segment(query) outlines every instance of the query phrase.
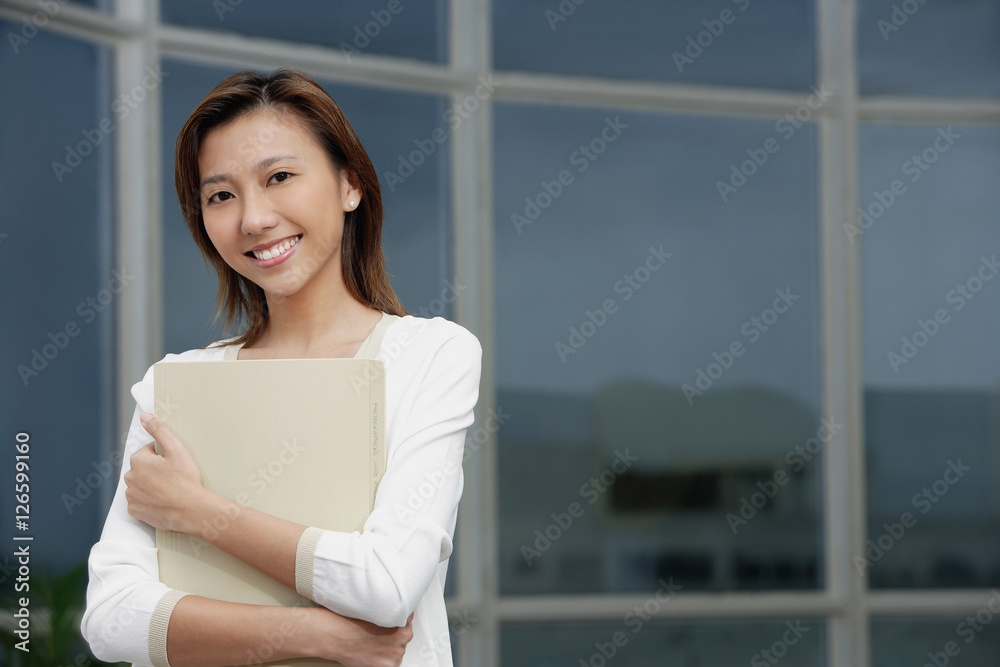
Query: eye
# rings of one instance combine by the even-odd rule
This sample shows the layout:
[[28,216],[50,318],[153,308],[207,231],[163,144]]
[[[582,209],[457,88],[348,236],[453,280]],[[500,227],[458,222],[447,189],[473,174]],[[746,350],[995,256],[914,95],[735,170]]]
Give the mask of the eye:
[[209,204],[225,201],[233,196],[232,194],[226,191],[220,191],[213,194],[207,198],[206,202]]
[[291,173],[282,171],[283,172],[278,172],[271,176],[271,180],[277,179],[277,182],[280,183],[285,181],[293,175]]

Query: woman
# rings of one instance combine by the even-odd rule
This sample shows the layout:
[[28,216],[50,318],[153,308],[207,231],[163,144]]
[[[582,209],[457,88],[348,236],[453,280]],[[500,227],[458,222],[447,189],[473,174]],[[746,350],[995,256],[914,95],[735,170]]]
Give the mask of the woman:
[[[182,445],[152,413],[152,367],[131,390],[137,404],[127,441],[121,479],[100,540],[92,550],[83,633],[98,658],[156,665],[225,665],[316,656],[352,665],[451,665],[443,587],[463,481],[461,470],[465,431],[472,423],[480,375],[481,347],[472,333],[447,320],[410,317],[400,304],[387,279],[381,247],[382,206],[375,169],[343,113],[315,81],[298,71],[278,70],[270,76],[244,71],[221,82],[195,109],[178,137],[175,179],[180,205],[197,244],[219,274],[219,305],[230,322],[246,322],[241,336],[177,355],[168,354],[164,361],[352,357],[381,337],[387,380],[387,467],[363,533],[340,533],[297,524],[231,502],[204,489],[198,470]],[[222,602],[171,590],[158,581],[155,528],[185,532],[204,539],[318,603],[319,607],[268,607]],[[236,517],[223,532],[200,530],[221,511]],[[247,396],[249,413],[267,415],[267,396]],[[423,494],[433,485],[433,495],[420,504],[411,502],[415,488]],[[153,439],[162,447],[162,456],[153,452]]]

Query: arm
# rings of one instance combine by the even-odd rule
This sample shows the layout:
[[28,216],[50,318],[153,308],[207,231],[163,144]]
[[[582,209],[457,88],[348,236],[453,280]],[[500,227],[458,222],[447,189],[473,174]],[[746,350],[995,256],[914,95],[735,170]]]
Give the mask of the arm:
[[171,615],[166,649],[172,667],[208,667],[237,664],[257,664],[261,662],[306,657],[336,660],[345,665],[371,665],[377,667],[398,667],[404,655],[406,645],[413,636],[409,623],[405,627],[388,629],[340,616],[321,607],[291,607],[240,605],[189,595],[178,601]]
[[[125,446],[121,478],[99,542],[91,549],[86,609],[81,624],[82,633],[96,656],[106,661],[129,661],[139,665],[167,665],[167,654],[173,666],[243,664],[270,649],[273,660],[291,657],[321,657],[338,660],[347,665],[398,665],[412,633],[409,627],[390,631],[338,615],[323,608],[262,607],[221,602],[175,592],[159,582],[154,528],[127,513],[124,478],[130,469],[130,453],[139,450],[150,439],[139,424],[140,409],[151,405],[151,387],[138,382],[132,389],[138,404]],[[151,381],[151,370],[144,381]]]
[[[477,400],[482,350],[474,336],[462,330],[419,364],[408,405],[393,408],[403,412],[387,469],[379,490],[375,506],[361,535],[307,528],[225,500],[201,487],[199,475],[183,447],[156,418],[146,425],[164,450],[161,458],[149,447],[135,454],[130,482],[129,513],[156,526],[196,535],[339,614],[384,626],[403,626],[426,591],[439,566],[452,552],[451,538],[462,488],[462,460],[465,432],[473,420],[473,408]],[[203,530],[219,512],[226,512],[230,525],[225,531]]]

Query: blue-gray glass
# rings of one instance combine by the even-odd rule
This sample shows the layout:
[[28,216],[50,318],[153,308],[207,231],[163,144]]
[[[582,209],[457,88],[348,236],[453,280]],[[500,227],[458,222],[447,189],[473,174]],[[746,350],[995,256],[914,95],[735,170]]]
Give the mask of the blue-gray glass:
[[786,139],[771,120],[726,119],[620,111],[498,104],[495,110],[495,236],[500,538],[501,591],[507,595],[646,590],[661,577],[673,576],[691,590],[816,588],[820,581],[819,450],[842,432],[842,417],[820,414],[821,397],[815,128],[805,124]]
[[937,667],[982,667],[1000,664],[1000,626],[997,622],[997,615],[1000,611],[1000,593],[993,591],[982,596],[982,606],[972,613],[937,619],[875,619],[871,625],[871,667],[920,667],[929,665]]
[[[394,288],[404,305],[416,315],[451,317],[455,292],[462,288],[450,279],[450,232],[447,194],[448,172],[448,139],[438,143],[429,138],[447,136],[446,107],[442,98],[341,85],[320,82],[344,111],[372,159],[382,185],[385,214],[383,245]],[[214,270],[208,269],[181,215],[174,186],[174,155],[176,138],[186,119],[205,95],[234,70],[202,67],[167,59],[162,65],[165,72],[163,106],[164,276],[164,343],[167,353],[203,346],[223,335],[213,323],[217,285]]]
[[597,667],[605,665],[627,665],[631,667],[680,667],[742,665],[761,666],[781,663],[803,667],[822,667],[827,664],[824,653],[826,641],[824,624],[812,619],[793,618],[788,620],[684,623],[651,621],[650,612],[660,606],[654,589],[647,601],[615,622],[504,624],[501,629],[501,665],[508,667]]
[[861,93],[868,95],[911,95],[985,97],[1000,97],[1000,5],[993,0],[858,0],[858,74]]
[[[119,470],[103,451],[120,448],[125,440],[112,433],[115,309],[140,266],[112,258],[112,159],[117,119],[109,86],[110,55],[103,49],[41,30],[13,54],[6,39],[0,63],[0,84],[6,92],[0,108],[0,279],[5,317],[0,318],[0,345],[4,360],[0,386],[0,418],[7,442],[2,467],[7,492],[0,494],[0,513],[7,518],[1,532],[9,546],[12,534],[34,536],[30,547],[32,574],[58,571],[84,562],[99,534],[106,509],[102,494],[113,492]],[[22,431],[29,436],[28,468],[29,517],[25,530],[15,529],[15,434]],[[0,35],[19,29],[15,23],[0,21]]]
[[494,62],[496,69],[695,84],[762,87],[788,89],[807,89],[814,84],[816,39],[814,3],[795,0],[760,2],[753,0],[722,0],[714,4],[691,0],[629,0],[625,2],[576,2],[572,0],[496,0],[493,4]]
[[1000,220],[1000,191],[995,187],[1000,175],[1000,128],[979,126],[870,126],[861,128],[861,206],[844,233],[861,246],[865,384],[865,410],[868,493],[868,542],[864,554],[853,554],[855,569],[874,587],[980,587],[1000,584],[1000,466],[1000,351],[996,336],[1000,323]]
[[360,3],[347,0],[306,0],[278,5],[260,0],[220,0],[216,2],[205,2],[201,0],[172,0],[160,3],[161,20],[165,23],[205,30],[232,32],[247,36],[260,37],[292,43],[319,45],[337,50],[349,59],[361,54],[379,54],[444,63],[447,58],[447,1],[435,0],[414,3],[410,0],[387,0],[375,3]]

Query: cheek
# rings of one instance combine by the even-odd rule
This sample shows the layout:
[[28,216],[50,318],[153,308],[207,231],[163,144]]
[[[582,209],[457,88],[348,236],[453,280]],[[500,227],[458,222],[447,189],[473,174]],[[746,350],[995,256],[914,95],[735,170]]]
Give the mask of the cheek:
[[219,221],[215,215],[204,219],[204,225],[206,234],[212,244],[215,248],[223,257],[232,252],[232,240],[227,238],[226,230],[226,226]]

